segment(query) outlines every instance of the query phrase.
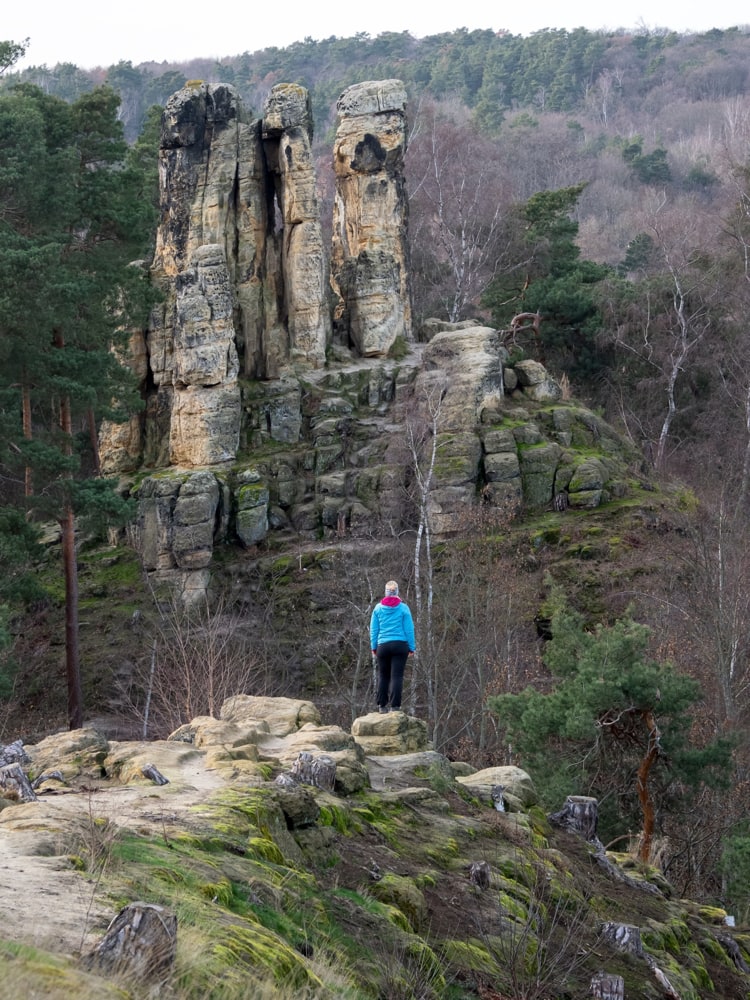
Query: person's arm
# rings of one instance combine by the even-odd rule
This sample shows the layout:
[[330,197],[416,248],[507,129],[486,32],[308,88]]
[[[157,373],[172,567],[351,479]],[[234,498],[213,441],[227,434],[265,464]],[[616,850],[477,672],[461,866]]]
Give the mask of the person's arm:
[[370,644],[373,655],[376,653],[378,641],[379,623],[377,612],[377,605],[372,613],[370,623]]
[[406,604],[402,605],[404,609],[403,624],[406,640],[409,646],[409,655],[413,654],[415,651],[415,631],[412,616],[410,610]]

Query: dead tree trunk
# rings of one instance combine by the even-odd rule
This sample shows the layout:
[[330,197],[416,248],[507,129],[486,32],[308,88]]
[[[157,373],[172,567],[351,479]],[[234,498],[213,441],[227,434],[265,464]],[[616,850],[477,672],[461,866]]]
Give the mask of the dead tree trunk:
[[0,768],[0,791],[5,798],[26,802],[37,801],[37,797],[27,777],[18,762],[14,762]]

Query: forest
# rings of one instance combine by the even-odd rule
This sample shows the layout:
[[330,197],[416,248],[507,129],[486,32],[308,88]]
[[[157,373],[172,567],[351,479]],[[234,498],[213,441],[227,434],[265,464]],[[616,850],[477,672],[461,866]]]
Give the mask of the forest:
[[[462,730],[453,702],[441,707],[445,751],[479,762],[500,757],[528,764],[543,789],[599,795],[607,831],[640,830],[642,857],[662,846],[678,889],[750,912],[747,724],[750,707],[750,337],[750,32],[736,28],[686,36],[669,31],[607,32],[548,30],[525,37],[466,29],[416,40],[405,32],[312,41],[215,60],[80,69],[70,64],[14,69],[24,43],[0,42],[0,506],[2,691],[17,720],[28,710],[29,726],[57,725],[64,713],[22,669],[34,635],[49,627],[47,609],[64,605],[39,528],[58,523],[63,550],[84,533],[100,539],[132,517],[132,504],[97,473],[96,425],[138,402],[117,355],[125,324],[142,322],[152,300],[143,272],[129,264],[152,253],[157,211],[157,152],[160,106],[189,79],[232,84],[256,113],[275,82],[298,82],[312,93],[321,216],[330,225],[333,191],[331,143],[337,97],[358,80],[401,78],[409,95],[408,187],[415,335],[426,319],[477,320],[504,330],[522,313],[537,317],[536,330],[519,333],[518,348],[541,360],[570,393],[615,427],[639,456],[636,479],[660,500],[639,523],[595,520],[575,565],[561,557],[559,534],[523,524],[469,518],[460,544],[437,550],[443,592],[432,622],[445,670],[460,657],[482,707]],[[334,650],[323,628],[309,641],[308,678],[299,677],[300,640],[278,623],[295,597],[263,564],[249,571],[265,631],[253,650],[253,679],[345,699],[345,665],[357,657],[372,584],[348,562],[343,581],[353,628]],[[186,642],[188,623],[161,609],[152,635],[176,654],[173,679],[191,658],[184,648],[211,638],[212,617]],[[74,643],[79,612],[94,616],[95,596],[65,580],[76,601],[63,626]],[[106,686],[84,673],[87,701],[97,706]],[[400,542],[399,559],[407,562],[412,548]],[[652,796],[634,794],[649,779]],[[112,601],[112,582],[99,601]]]

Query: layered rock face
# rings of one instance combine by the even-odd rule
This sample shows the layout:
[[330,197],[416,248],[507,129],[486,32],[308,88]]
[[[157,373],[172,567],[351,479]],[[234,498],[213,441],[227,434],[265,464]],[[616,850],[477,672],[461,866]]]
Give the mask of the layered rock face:
[[[248,121],[232,88],[200,85],[178,91],[164,109],[161,143],[161,217],[151,275],[162,294],[145,334],[134,334],[130,362],[143,387],[146,413],[125,425],[107,425],[101,437],[102,465],[107,474],[152,469],[134,491],[140,503],[134,532],[145,570],[170,584],[186,604],[201,598],[209,585],[215,545],[226,542],[252,549],[274,532],[296,539],[353,538],[413,530],[410,485],[416,472],[407,441],[420,426],[430,428],[437,449],[427,506],[435,535],[460,530],[465,510],[479,500],[493,507],[595,506],[623,489],[621,445],[592,413],[560,403],[561,388],[536,361],[511,362],[496,330],[475,325],[430,323],[428,343],[414,343],[411,333],[404,178],[405,92],[400,81],[356,84],[341,95],[335,150],[336,190],[330,285],[315,188],[309,95],[300,85],[280,84],[272,89],[260,120]],[[405,350],[390,352],[399,337]]]
[[397,337],[411,338],[408,255],[406,223],[408,211],[404,177],[404,155],[406,147],[406,92],[400,80],[387,80],[354,85],[343,93],[337,104],[338,123],[334,152],[336,183],[333,228],[332,281],[341,299],[338,319],[360,355],[367,356],[385,356]]

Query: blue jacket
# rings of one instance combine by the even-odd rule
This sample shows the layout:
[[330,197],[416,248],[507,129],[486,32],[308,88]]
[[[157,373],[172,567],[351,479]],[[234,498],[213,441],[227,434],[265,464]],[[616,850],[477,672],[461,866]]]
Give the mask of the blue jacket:
[[374,609],[371,617],[370,628],[371,649],[375,650],[379,644],[391,641],[407,641],[410,652],[415,652],[415,635],[412,617],[409,607],[398,597],[385,597]]

